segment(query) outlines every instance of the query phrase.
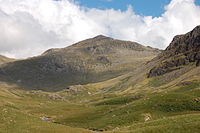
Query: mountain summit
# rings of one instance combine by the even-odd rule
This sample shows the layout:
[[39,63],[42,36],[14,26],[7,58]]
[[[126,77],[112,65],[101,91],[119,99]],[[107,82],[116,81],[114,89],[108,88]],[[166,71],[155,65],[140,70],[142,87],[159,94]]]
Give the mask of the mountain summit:
[[22,85],[26,88],[35,89],[61,89],[70,85],[78,84],[82,84],[95,82],[102,81],[112,78],[131,71],[143,63],[155,57],[160,51],[157,49],[152,48],[143,46],[137,43],[128,41],[123,41],[114,39],[100,35],[96,37],[82,41],[65,48],[55,49],[50,49],[45,52],[40,56],[10,63],[2,66],[0,70],[1,75],[5,75],[2,77],[6,77],[8,81]]

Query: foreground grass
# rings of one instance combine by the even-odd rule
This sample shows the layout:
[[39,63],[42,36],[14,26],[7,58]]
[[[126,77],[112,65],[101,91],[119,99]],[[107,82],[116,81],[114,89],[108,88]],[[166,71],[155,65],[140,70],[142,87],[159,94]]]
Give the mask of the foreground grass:
[[200,89],[198,89],[199,85],[196,85],[196,82],[194,82],[194,85],[187,85],[190,86],[195,86],[190,89],[185,94],[185,91],[178,91],[183,88],[182,86],[173,88],[171,91],[167,91],[159,92],[141,96],[139,95],[134,95],[120,96],[103,100],[96,102],[92,105],[88,106],[87,109],[80,111],[77,114],[65,116],[61,118],[58,118],[55,120],[66,125],[85,128],[91,128],[105,130],[111,130],[117,127],[121,127],[130,125],[136,123],[145,122],[145,116],[148,115],[150,116],[152,121],[155,120],[162,119],[168,117],[186,114],[195,112],[200,114],[200,104],[197,100],[200,96]]
[[26,114],[17,110],[9,108],[3,107],[1,107],[0,120],[0,132],[3,133],[88,133],[90,132],[83,129],[73,128],[58,124],[50,123],[52,122],[41,121],[41,119],[35,116],[30,114]]
[[[90,133],[90,131],[85,129],[75,128],[53,122],[53,115],[58,117],[59,113],[65,108],[60,108],[61,106],[68,107],[68,108],[73,107],[72,105],[62,101],[57,101],[51,100],[45,97],[43,97],[27,94],[26,92],[18,90],[11,90],[1,89],[0,92],[0,133]],[[39,117],[49,117],[49,121],[44,121]],[[48,111],[44,109],[49,106]]]
[[199,133],[200,129],[200,114],[196,114],[195,112],[192,114],[180,115],[172,117],[165,118],[152,121],[143,123],[134,124],[125,128],[121,129],[116,129],[112,131],[105,133]]

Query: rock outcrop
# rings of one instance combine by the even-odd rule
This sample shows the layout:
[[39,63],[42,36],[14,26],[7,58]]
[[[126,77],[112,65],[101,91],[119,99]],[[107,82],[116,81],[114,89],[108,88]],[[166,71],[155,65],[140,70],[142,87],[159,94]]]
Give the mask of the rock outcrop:
[[196,67],[200,65],[200,26],[198,26],[195,28],[190,32],[186,34],[182,35],[175,36],[173,40],[170,44],[166,49],[166,50],[161,53],[156,59],[157,60],[159,60],[159,64],[158,64],[149,71],[148,77],[152,77],[161,75],[175,70],[180,68],[181,66],[186,65],[191,63],[195,63]]

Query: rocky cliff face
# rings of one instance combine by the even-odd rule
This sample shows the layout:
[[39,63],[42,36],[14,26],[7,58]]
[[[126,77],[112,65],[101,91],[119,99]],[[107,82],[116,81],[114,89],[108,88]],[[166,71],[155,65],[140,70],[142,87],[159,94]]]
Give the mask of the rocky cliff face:
[[8,78],[6,79],[10,82],[18,83],[26,88],[30,86],[30,89],[61,89],[70,85],[90,83],[94,82],[103,81],[120,75],[130,71],[147,61],[150,60],[159,54],[160,52],[159,50],[152,48],[143,46],[137,43],[128,41],[123,41],[114,39],[100,35],[100,36],[85,40],[65,48],[57,49],[50,49],[45,52],[40,56],[32,58],[26,60],[22,60],[6,64],[0,67],[1,72],[0,79],[5,80],[1,75]]
[[173,40],[170,44],[166,49],[166,50],[161,53],[156,59],[157,60],[159,60],[159,64],[158,64],[153,68],[150,71],[148,75],[148,77],[152,77],[161,75],[174,70],[179,69],[182,65],[186,65],[191,63],[195,63],[196,67],[200,65],[200,26],[198,26],[195,28],[190,32],[186,34],[182,35],[175,36]]

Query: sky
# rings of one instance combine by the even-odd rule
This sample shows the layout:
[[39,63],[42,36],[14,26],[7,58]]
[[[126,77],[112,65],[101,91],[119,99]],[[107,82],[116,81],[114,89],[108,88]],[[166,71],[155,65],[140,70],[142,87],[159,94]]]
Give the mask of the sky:
[[116,10],[120,10],[125,11],[130,4],[132,6],[135,13],[141,15],[157,17],[161,15],[164,11],[164,6],[168,4],[169,4],[170,0],[76,0],[80,5],[85,6],[91,8],[96,8],[101,9],[103,10],[112,8]]
[[66,47],[74,43],[85,39],[94,37],[100,34],[118,39],[133,41],[140,43],[146,46],[151,46],[156,48],[165,49],[169,44],[175,35],[179,34],[183,34],[191,30],[198,25],[200,25],[200,0],[124,0],[0,0],[0,54],[3,55],[14,58],[24,58],[38,55],[50,48],[59,48]]
[[[141,15],[149,16],[158,17],[163,13],[164,13],[164,7],[168,4],[169,4],[171,0],[74,0],[78,3],[83,6],[91,8],[96,8],[104,10],[104,9],[108,9],[112,8],[116,10],[120,10],[118,9],[125,11],[129,5],[133,6],[134,10],[135,13]],[[195,3],[198,5],[200,5],[200,0],[196,0]]]

